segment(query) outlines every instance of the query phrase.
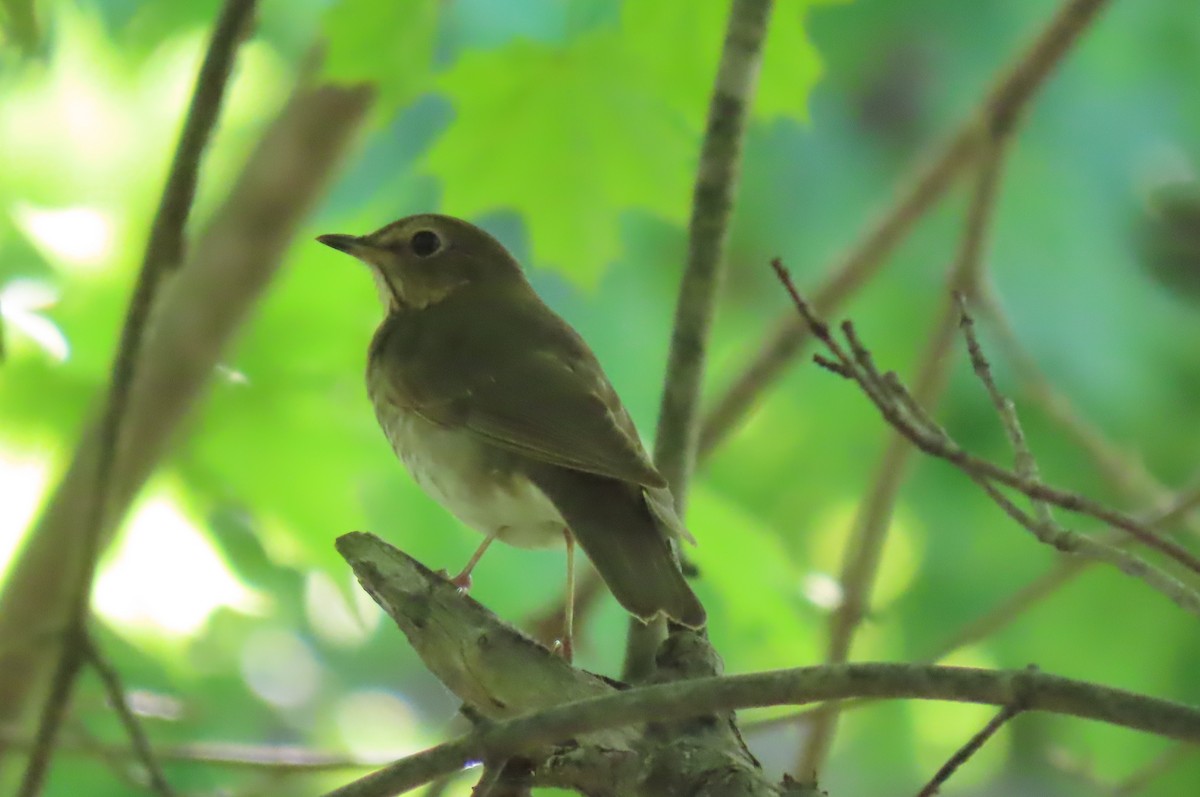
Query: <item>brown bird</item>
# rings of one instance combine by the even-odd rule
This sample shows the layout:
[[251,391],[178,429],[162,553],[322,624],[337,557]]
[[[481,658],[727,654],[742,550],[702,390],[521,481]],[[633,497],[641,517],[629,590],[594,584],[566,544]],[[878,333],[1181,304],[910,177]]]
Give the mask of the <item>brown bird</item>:
[[[676,514],[666,482],[649,461],[630,417],[583,338],[538,298],[515,259],[496,239],[466,221],[442,215],[424,214],[404,218],[365,236],[323,235],[317,240],[370,265],[388,312],[369,346],[367,388],[384,432],[417,484],[463,522],[486,537],[454,582],[466,589],[472,570],[493,539],[524,547],[542,547],[565,539],[568,557],[568,596],[574,594],[573,541],[577,539],[621,605],[645,622],[661,614],[693,629],[704,626],[706,613],[679,570],[673,540],[691,537]],[[571,597],[563,643],[566,655],[571,655]]]

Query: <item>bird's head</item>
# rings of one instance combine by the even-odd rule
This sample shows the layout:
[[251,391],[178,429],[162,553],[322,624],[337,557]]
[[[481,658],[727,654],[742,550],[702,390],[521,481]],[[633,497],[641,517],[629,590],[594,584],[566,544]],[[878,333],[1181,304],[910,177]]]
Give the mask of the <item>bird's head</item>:
[[319,242],[355,257],[371,267],[384,302],[390,312],[406,309],[419,309],[440,302],[464,287],[486,282],[523,279],[519,265],[502,244],[483,230],[463,220],[439,214],[420,214],[401,219],[364,236],[333,234],[318,236]]

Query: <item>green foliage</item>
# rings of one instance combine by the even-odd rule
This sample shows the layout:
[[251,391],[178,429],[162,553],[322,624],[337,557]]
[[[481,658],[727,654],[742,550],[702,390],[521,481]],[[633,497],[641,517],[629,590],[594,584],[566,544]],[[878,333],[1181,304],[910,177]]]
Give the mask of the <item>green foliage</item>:
[[400,0],[390,3],[381,3],[376,0],[338,0],[325,15],[321,28],[327,39],[323,77],[333,83],[372,83],[378,92],[378,111],[387,117],[411,101],[425,86],[434,51],[440,3],[436,0]]
[[[581,284],[593,286],[620,251],[619,215],[637,209],[678,224],[686,220],[699,143],[728,10],[727,3],[622,3],[620,20],[553,44],[517,39],[502,47],[463,55],[436,83],[453,104],[457,120],[428,154],[427,167],[443,182],[443,205],[459,215],[473,216],[501,208],[519,211],[529,228],[534,262],[561,270]],[[756,114],[762,117],[805,118],[807,96],[819,72],[819,60],[804,32],[797,3],[783,3],[769,42]]]

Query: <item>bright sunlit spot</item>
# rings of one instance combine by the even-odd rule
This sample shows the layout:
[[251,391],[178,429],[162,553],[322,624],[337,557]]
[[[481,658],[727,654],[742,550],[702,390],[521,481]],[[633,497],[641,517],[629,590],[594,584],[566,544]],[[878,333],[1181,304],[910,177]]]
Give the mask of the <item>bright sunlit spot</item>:
[[308,643],[295,634],[281,629],[264,629],[255,632],[245,643],[240,658],[242,676],[251,690],[266,702],[282,708],[295,708],[307,704],[316,694],[321,681],[322,667]]
[[31,341],[59,362],[65,361],[70,354],[69,343],[57,325],[38,311],[54,305],[59,297],[52,286],[36,280],[16,279],[0,287],[0,314],[7,329],[13,329]]
[[844,591],[836,578],[827,573],[814,571],[807,574],[803,577],[801,585],[801,592],[813,605],[828,611],[832,611],[840,607],[844,599]]
[[24,457],[16,452],[0,448],[0,549],[0,573],[5,572],[13,554],[26,530],[33,520],[42,496],[47,476],[47,467],[44,461],[30,457]]
[[146,501],[138,508],[128,524],[115,556],[102,570],[96,584],[94,603],[98,613],[114,624],[135,629],[151,629],[168,635],[189,636],[196,634],[217,608],[228,607],[249,613],[261,610],[264,599],[238,581],[188,517],[168,498],[159,496]]
[[[880,560],[878,575],[872,591],[872,605],[876,610],[885,607],[905,593],[915,578],[924,553],[924,529],[903,504],[898,504],[892,514],[887,532],[884,553]],[[820,516],[811,534],[807,536],[808,560],[818,570],[831,573],[840,571],[843,556],[857,521],[858,507],[856,501],[844,500],[831,504]]]
[[369,760],[390,760],[416,751],[420,746],[417,736],[417,720],[413,709],[397,695],[381,690],[363,690],[349,695],[342,699],[337,707],[336,722],[342,740],[353,755]]
[[114,230],[111,218],[97,209],[88,207],[42,208],[20,201],[13,206],[12,213],[18,226],[44,254],[51,259],[66,265],[92,267],[105,262],[111,256],[114,242]]
[[[306,576],[304,597],[306,614],[313,629],[322,639],[336,645],[350,647],[359,645],[367,639],[382,619],[382,611],[370,599],[358,600],[360,595],[366,598],[365,593],[354,584],[352,594],[340,589],[326,573],[314,570]],[[355,600],[347,600],[350,595]]]

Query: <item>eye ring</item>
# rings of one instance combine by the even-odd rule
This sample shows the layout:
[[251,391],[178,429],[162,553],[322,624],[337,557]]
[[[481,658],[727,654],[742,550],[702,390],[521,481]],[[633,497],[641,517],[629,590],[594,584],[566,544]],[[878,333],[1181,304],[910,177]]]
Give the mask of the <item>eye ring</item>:
[[442,249],[442,241],[438,234],[431,230],[423,229],[416,232],[412,235],[409,242],[412,252],[418,257],[425,258],[433,255]]

